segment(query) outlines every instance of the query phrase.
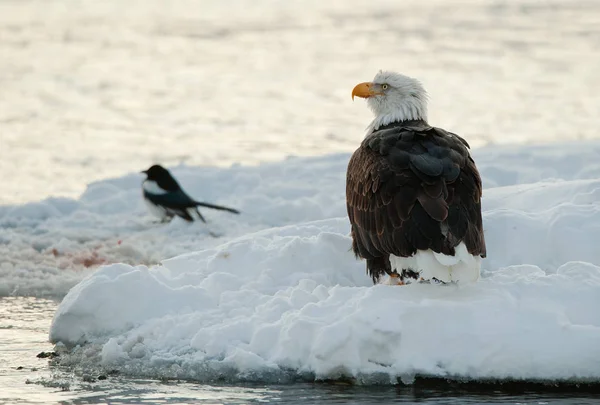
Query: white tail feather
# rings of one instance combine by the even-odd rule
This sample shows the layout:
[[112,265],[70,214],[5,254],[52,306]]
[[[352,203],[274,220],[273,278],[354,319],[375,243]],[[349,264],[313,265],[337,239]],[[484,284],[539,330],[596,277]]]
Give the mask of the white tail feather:
[[392,269],[401,274],[403,269],[415,271],[419,273],[420,278],[426,281],[434,279],[445,283],[454,282],[473,282],[478,280],[480,272],[481,257],[473,255],[469,253],[464,243],[462,242],[456,247],[454,256],[450,256],[428,250],[419,250],[413,256],[404,258],[390,255],[390,262]]

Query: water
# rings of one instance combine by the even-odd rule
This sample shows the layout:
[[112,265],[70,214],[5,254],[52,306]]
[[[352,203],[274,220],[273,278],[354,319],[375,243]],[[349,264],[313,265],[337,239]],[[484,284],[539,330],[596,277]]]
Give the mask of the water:
[[[430,122],[466,136],[474,146],[497,142],[540,142],[598,137],[600,107],[600,3],[593,1],[529,1],[525,0],[443,1],[325,1],[227,0],[199,2],[150,0],[142,2],[76,0],[28,1],[0,0],[0,170],[3,187],[0,204],[19,203],[54,195],[77,196],[90,181],[146,168],[153,162],[215,165],[250,164],[277,159],[289,154],[306,155],[353,150],[371,117],[362,101],[351,103],[350,91],[356,83],[370,79],[380,67],[418,76],[430,91]],[[305,404],[330,403],[473,403],[592,404],[599,394],[590,388],[456,386],[439,383],[400,387],[355,387],[321,384],[300,384],[289,386],[209,386],[190,383],[137,380],[115,376],[90,382],[71,370],[53,368],[36,354],[53,349],[46,339],[56,301],[28,297],[0,299],[0,403],[230,403],[279,402]]]
[[600,7],[597,1],[482,0],[330,1],[226,0],[198,2],[157,0],[137,2],[79,0],[23,1],[0,0],[0,171],[4,176],[0,203],[24,202],[52,195],[77,196],[90,181],[148,168],[152,162],[227,165],[236,162],[251,164],[292,154],[310,155],[353,150],[371,118],[363,100],[352,102],[349,94],[356,83],[371,79],[380,68],[405,72],[422,80],[431,95],[430,121],[465,136],[475,146],[493,142],[530,142],[598,137],[597,125],[600,112]]

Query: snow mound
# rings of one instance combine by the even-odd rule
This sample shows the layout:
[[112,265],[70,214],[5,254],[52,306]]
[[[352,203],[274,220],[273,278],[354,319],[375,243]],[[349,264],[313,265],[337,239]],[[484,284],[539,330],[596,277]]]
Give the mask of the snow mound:
[[[588,179],[597,169],[582,167],[598,155],[596,143],[584,150],[541,148],[528,159],[523,149],[475,153],[487,183],[512,183],[504,187],[489,187],[485,190],[484,217],[489,258],[484,260],[482,281],[472,285],[449,285],[372,286],[364,265],[351,254],[348,222],[344,215],[342,186],[336,186],[337,200],[330,208],[337,217],[287,225],[240,236],[218,245],[163,261],[159,266],[116,264],[104,266],[72,288],[57,310],[50,332],[51,341],[77,347],[64,354],[61,361],[87,367],[119,368],[125,373],[206,381],[277,381],[349,378],[365,383],[391,383],[411,381],[417,375],[475,379],[512,379],[558,381],[600,381],[600,252],[595,243],[600,237],[600,180]],[[340,171],[348,156],[327,157]],[[518,155],[520,165],[508,163]],[[519,184],[518,179],[527,179],[531,184]],[[562,173],[558,161],[566,167]]]
[[[214,246],[234,237],[270,227],[337,216],[345,211],[344,192],[347,155],[333,155],[319,158],[291,158],[276,164],[266,164],[256,167],[233,166],[228,168],[178,166],[171,170],[187,192],[197,200],[217,203],[239,209],[241,216],[208,209],[200,209],[208,222],[206,226],[200,223],[189,224],[177,218],[167,225],[155,223],[146,211],[141,192],[142,174],[132,174],[119,178],[92,183],[78,200],[63,198],[50,198],[43,201],[16,206],[0,206],[0,285],[0,296],[13,295],[64,296],[70,288],[100,265],[114,263],[142,264],[151,265],[169,257]],[[221,236],[217,239],[210,236],[209,231]]]
[[[600,378],[600,316],[597,311],[600,294],[600,267],[584,262],[568,262],[550,276],[533,264],[500,268],[476,285],[441,287],[433,285],[416,285],[407,287],[367,286],[360,266],[348,255],[341,254],[349,239],[326,228],[344,226],[338,219],[316,225],[298,226],[298,232],[313,231],[313,237],[282,236],[276,231],[261,236],[262,244],[246,239],[158,268],[108,266],[74,289],[58,310],[50,336],[53,341],[92,343],[76,352],[79,362],[127,369],[137,374],[204,380],[220,375],[231,380],[281,377],[293,370],[297,377],[325,379],[351,377],[364,381],[395,382],[423,374],[448,377],[543,380],[594,380]],[[310,255],[316,259],[311,266],[306,258],[290,266],[291,258]],[[246,265],[248,259],[256,260],[256,265]],[[185,272],[187,266],[198,271]],[[302,272],[290,272],[290,267]]]

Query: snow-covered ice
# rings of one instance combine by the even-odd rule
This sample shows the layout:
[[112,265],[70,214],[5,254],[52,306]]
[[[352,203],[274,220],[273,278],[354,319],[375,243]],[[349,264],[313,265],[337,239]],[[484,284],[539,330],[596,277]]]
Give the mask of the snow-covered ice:
[[10,259],[2,264],[2,294],[30,292],[59,295],[78,282],[60,303],[50,331],[50,340],[76,347],[63,355],[61,363],[90,367],[117,368],[129,374],[204,380],[275,380],[352,377],[361,382],[386,383],[411,380],[415,375],[536,380],[600,380],[600,227],[600,141],[528,147],[491,146],[473,151],[484,181],[484,223],[488,248],[480,282],[463,286],[412,285],[404,287],[372,285],[362,263],[352,257],[344,197],[345,173],[348,153],[314,158],[293,158],[256,167],[174,167],[173,172],[191,196],[241,209],[241,216],[205,210],[210,230],[223,236],[209,238],[206,226],[176,220],[166,226],[155,224],[146,216],[140,194],[141,174],[93,183],[79,200],[51,199],[33,204],[0,208],[3,256]]

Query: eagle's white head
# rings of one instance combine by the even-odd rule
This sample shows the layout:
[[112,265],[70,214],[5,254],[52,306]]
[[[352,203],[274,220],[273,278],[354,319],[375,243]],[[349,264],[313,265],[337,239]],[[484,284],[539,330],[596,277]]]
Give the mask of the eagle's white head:
[[375,118],[368,127],[368,133],[393,122],[397,122],[421,119],[427,121],[427,94],[421,83],[416,79],[394,72],[380,71],[376,75],[372,82],[367,82],[361,83],[354,87],[352,94],[352,99],[356,96],[367,99],[368,105],[375,114]]

